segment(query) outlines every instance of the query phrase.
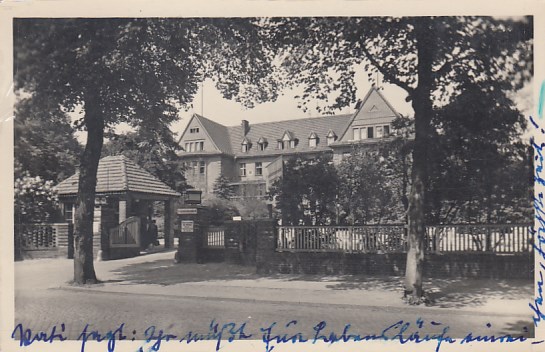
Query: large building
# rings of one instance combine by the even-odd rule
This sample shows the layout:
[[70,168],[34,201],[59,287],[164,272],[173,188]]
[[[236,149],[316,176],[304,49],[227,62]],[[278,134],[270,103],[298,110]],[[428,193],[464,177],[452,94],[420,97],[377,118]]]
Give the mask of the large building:
[[392,131],[391,122],[399,115],[380,92],[375,88],[371,88],[354,113],[350,114],[252,124],[245,120],[238,126],[225,126],[197,114],[193,115],[179,141],[184,152],[179,153],[187,168],[186,177],[189,185],[202,191],[205,199],[213,193],[214,184],[221,174],[229,179],[240,197],[264,197],[272,181],[281,176],[283,163],[286,158],[298,154],[310,157],[322,153],[331,153],[336,164],[358,144],[372,144],[390,136]]

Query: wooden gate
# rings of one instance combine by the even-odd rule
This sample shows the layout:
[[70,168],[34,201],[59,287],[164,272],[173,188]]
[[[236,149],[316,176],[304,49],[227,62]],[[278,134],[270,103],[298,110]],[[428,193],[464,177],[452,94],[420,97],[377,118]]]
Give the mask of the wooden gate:
[[117,226],[110,229],[109,232],[109,243],[111,248],[129,248],[140,247],[141,239],[140,237],[141,231],[140,217],[133,216],[128,218]]

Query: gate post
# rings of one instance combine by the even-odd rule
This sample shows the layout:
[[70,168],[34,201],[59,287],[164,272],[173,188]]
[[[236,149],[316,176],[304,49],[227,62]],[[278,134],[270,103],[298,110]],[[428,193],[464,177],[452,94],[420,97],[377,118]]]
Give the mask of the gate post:
[[271,265],[274,265],[274,259],[276,247],[276,219],[268,219],[266,220],[261,220],[257,221],[256,238],[256,270],[258,274],[267,274],[272,272]]
[[226,221],[224,225],[225,227],[224,233],[225,259],[225,263],[236,264],[241,264],[241,247],[242,243],[241,240],[245,234],[241,233],[247,228],[246,221]]
[[175,263],[186,262],[198,263],[203,262],[202,254],[203,242],[203,231],[206,226],[204,222],[205,216],[205,208],[197,205],[185,205],[177,210],[176,231],[179,237],[178,248],[175,257]]

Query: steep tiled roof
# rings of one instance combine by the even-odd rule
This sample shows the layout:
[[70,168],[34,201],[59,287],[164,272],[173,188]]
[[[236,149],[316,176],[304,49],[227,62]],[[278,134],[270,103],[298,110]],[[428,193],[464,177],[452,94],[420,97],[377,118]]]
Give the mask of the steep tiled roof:
[[[199,120],[213,141],[222,153],[233,154],[229,137],[228,128],[225,126],[215,122],[197,114],[193,115]],[[237,148],[240,149],[240,146]]]
[[[180,194],[172,189],[168,186],[124,156],[121,155],[117,156],[110,156],[100,159],[98,167],[96,193],[105,193],[134,192],[152,194],[164,196],[180,196]],[[77,173],[60,183],[56,188],[59,195],[68,195],[77,194],[78,186],[79,173]]]
[[[258,156],[290,153],[323,151],[331,149],[327,145],[326,135],[330,130],[335,131],[337,135],[341,134],[348,126],[354,114],[341,115],[298,119],[292,120],[262,123],[249,125],[249,130],[246,136],[249,140],[257,141],[261,138],[265,138],[268,142],[267,148],[263,151],[259,151],[256,145],[253,145],[249,152],[241,152],[241,143],[243,139],[242,130],[241,126],[232,126],[227,128],[231,145],[231,149],[237,157],[260,155]],[[281,139],[286,131],[289,131],[293,138],[298,139],[298,143],[294,149],[287,148],[283,150],[277,149],[277,140]],[[310,132],[314,132],[318,136],[319,140],[317,147],[309,147],[308,139]]]
[[[361,125],[386,123],[399,115],[376,87],[372,87],[367,94],[355,113],[342,115],[299,119],[253,124],[249,124],[246,135],[244,135],[242,126],[233,126],[227,127],[196,114],[194,118],[198,119],[220,152],[237,157],[243,157],[290,154],[297,153],[328,151],[333,147],[354,143],[351,134],[347,134],[349,127],[353,124]],[[297,143],[295,148],[278,149],[277,142],[286,135],[291,140],[295,139]],[[259,142],[252,144],[250,150],[246,152],[242,151],[241,145],[244,140],[251,142],[264,140],[268,141],[266,149],[262,151],[258,146]],[[308,140],[314,133],[318,139],[317,147],[310,147]],[[193,152],[189,153],[181,153],[181,155],[195,155],[208,154],[205,152]],[[327,142],[327,136],[335,137],[335,141],[328,147]],[[371,140],[365,143],[375,143]]]

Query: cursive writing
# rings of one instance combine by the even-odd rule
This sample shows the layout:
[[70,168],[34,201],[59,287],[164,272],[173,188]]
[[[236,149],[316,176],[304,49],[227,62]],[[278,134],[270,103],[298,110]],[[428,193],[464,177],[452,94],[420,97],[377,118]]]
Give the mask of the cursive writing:
[[65,341],[67,338],[63,334],[65,331],[65,325],[64,323],[60,325],[60,333],[57,332],[57,327],[56,325],[51,328],[49,332],[40,331],[35,333],[29,328],[24,328],[22,324],[18,323],[14,329],[11,335],[12,338],[18,340],[21,347],[25,346],[29,346],[35,342],[40,341],[47,343],[52,343],[55,341]]
[[77,340],[81,342],[81,352],[84,352],[87,342],[90,341],[102,342],[107,340],[107,346],[108,352],[112,352],[115,350],[116,342],[117,340],[121,341],[127,339],[126,335],[124,335],[123,330],[125,324],[123,322],[119,327],[114,330],[111,330],[105,333],[101,333],[97,330],[88,331],[89,324],[86,325]]
[[[508,343],[522,343],[528,340],[522,335],[518,336],[506,335],[478,335],[470,332],[462,339],[456,339],[449,336],[450,327],[439,322],[435,321],[426,322],[419,318],[414,321],[399,320],[374,334],[363,334],[355,332],[351,324],[345,324],[341,330],[332,329],[326,321],[321,321],[305,332],[299,329],[298,320],[291,320],[284,324],[274,322],[259,329],[265,352],[272,352],[277,346],[286,344],[305,343],[315,344],[320,343],[334,344],[338,343],[376,341],[396,341],[402,344],[417,344],[425,342],[435,342],[435,352],[439,352],[443,344],[467,344],[477,342]],[[188,344],[203,341],[216,341],[215,351],[219,351],[223,343],[250,339],[254,336],[246,332],[247,322],[241,324],[230,322],[222,324],[212,319],[205,333],[190,331],[184,334],[173,334],[155,326],[150,326],[144,331],[146,348],[140,347],[138,352],[151,351],[159,351],[165,343],[175,342]],[[48,332],[40,331],[36,333],[19,323],[11,335],[13,339],[20,339],[20,346],[28,346],[38,341],[43,343],[62,342],[68,339],[63,334],[65,330],[65,325],[61,324],[60,329],[55,326]],[[100,343],[107,343],[107,352],[114,352],[116,348],[116,341],[128,340],[123,331],[125,327],[124,323],[105,333],[90,329],[88,323],[77,338],[81,343],[81,352],[85,352],[87,342],[92,341]],[[544,342],[540,341],[531,344]]]
[[[537,327],[541,321],[545,319],[545,315],[542,311],[543,301],[543,287],[544,283],[543,274],[545,270],[545,266],[543,262],[545,259],[545,251],[543,247],[545,244],[545,209],[543,199],[543,191],[540,190],[545,184],[545,180],[542,174],[544,171],[544,162],[543,151],[545,143],[538,144],[533,138],[531,143],[534,153],[534,167],[533,174],[534,184],[537,190],[537,196],[534,197],[534,202],[535,218],[538,224],[537,228],[532,228],[531,232],[533,236],[533,247],[538,255],[539,266],[536,275],[538,279],[536,283],[537,294],[532,303],[528,304],[534,313],[533,320],[535,326]],[[544,134],[545,132],[536,122],[531,116],[530,121],[535,128],[537,130]]]
[[239,325],[235,323],[231,322],[221,325],[214,320],[210,323],[208,332],[204,334],[198,333],[191,331],[179,339],[179,342],[184,342],[189,343],[208,340],[216,341],[216,351],[220,350],[222,341],[227,341],[230,343],[236,340],[243,340],[250,339],[253,335],[245,333],[246,326],[246,322]]

